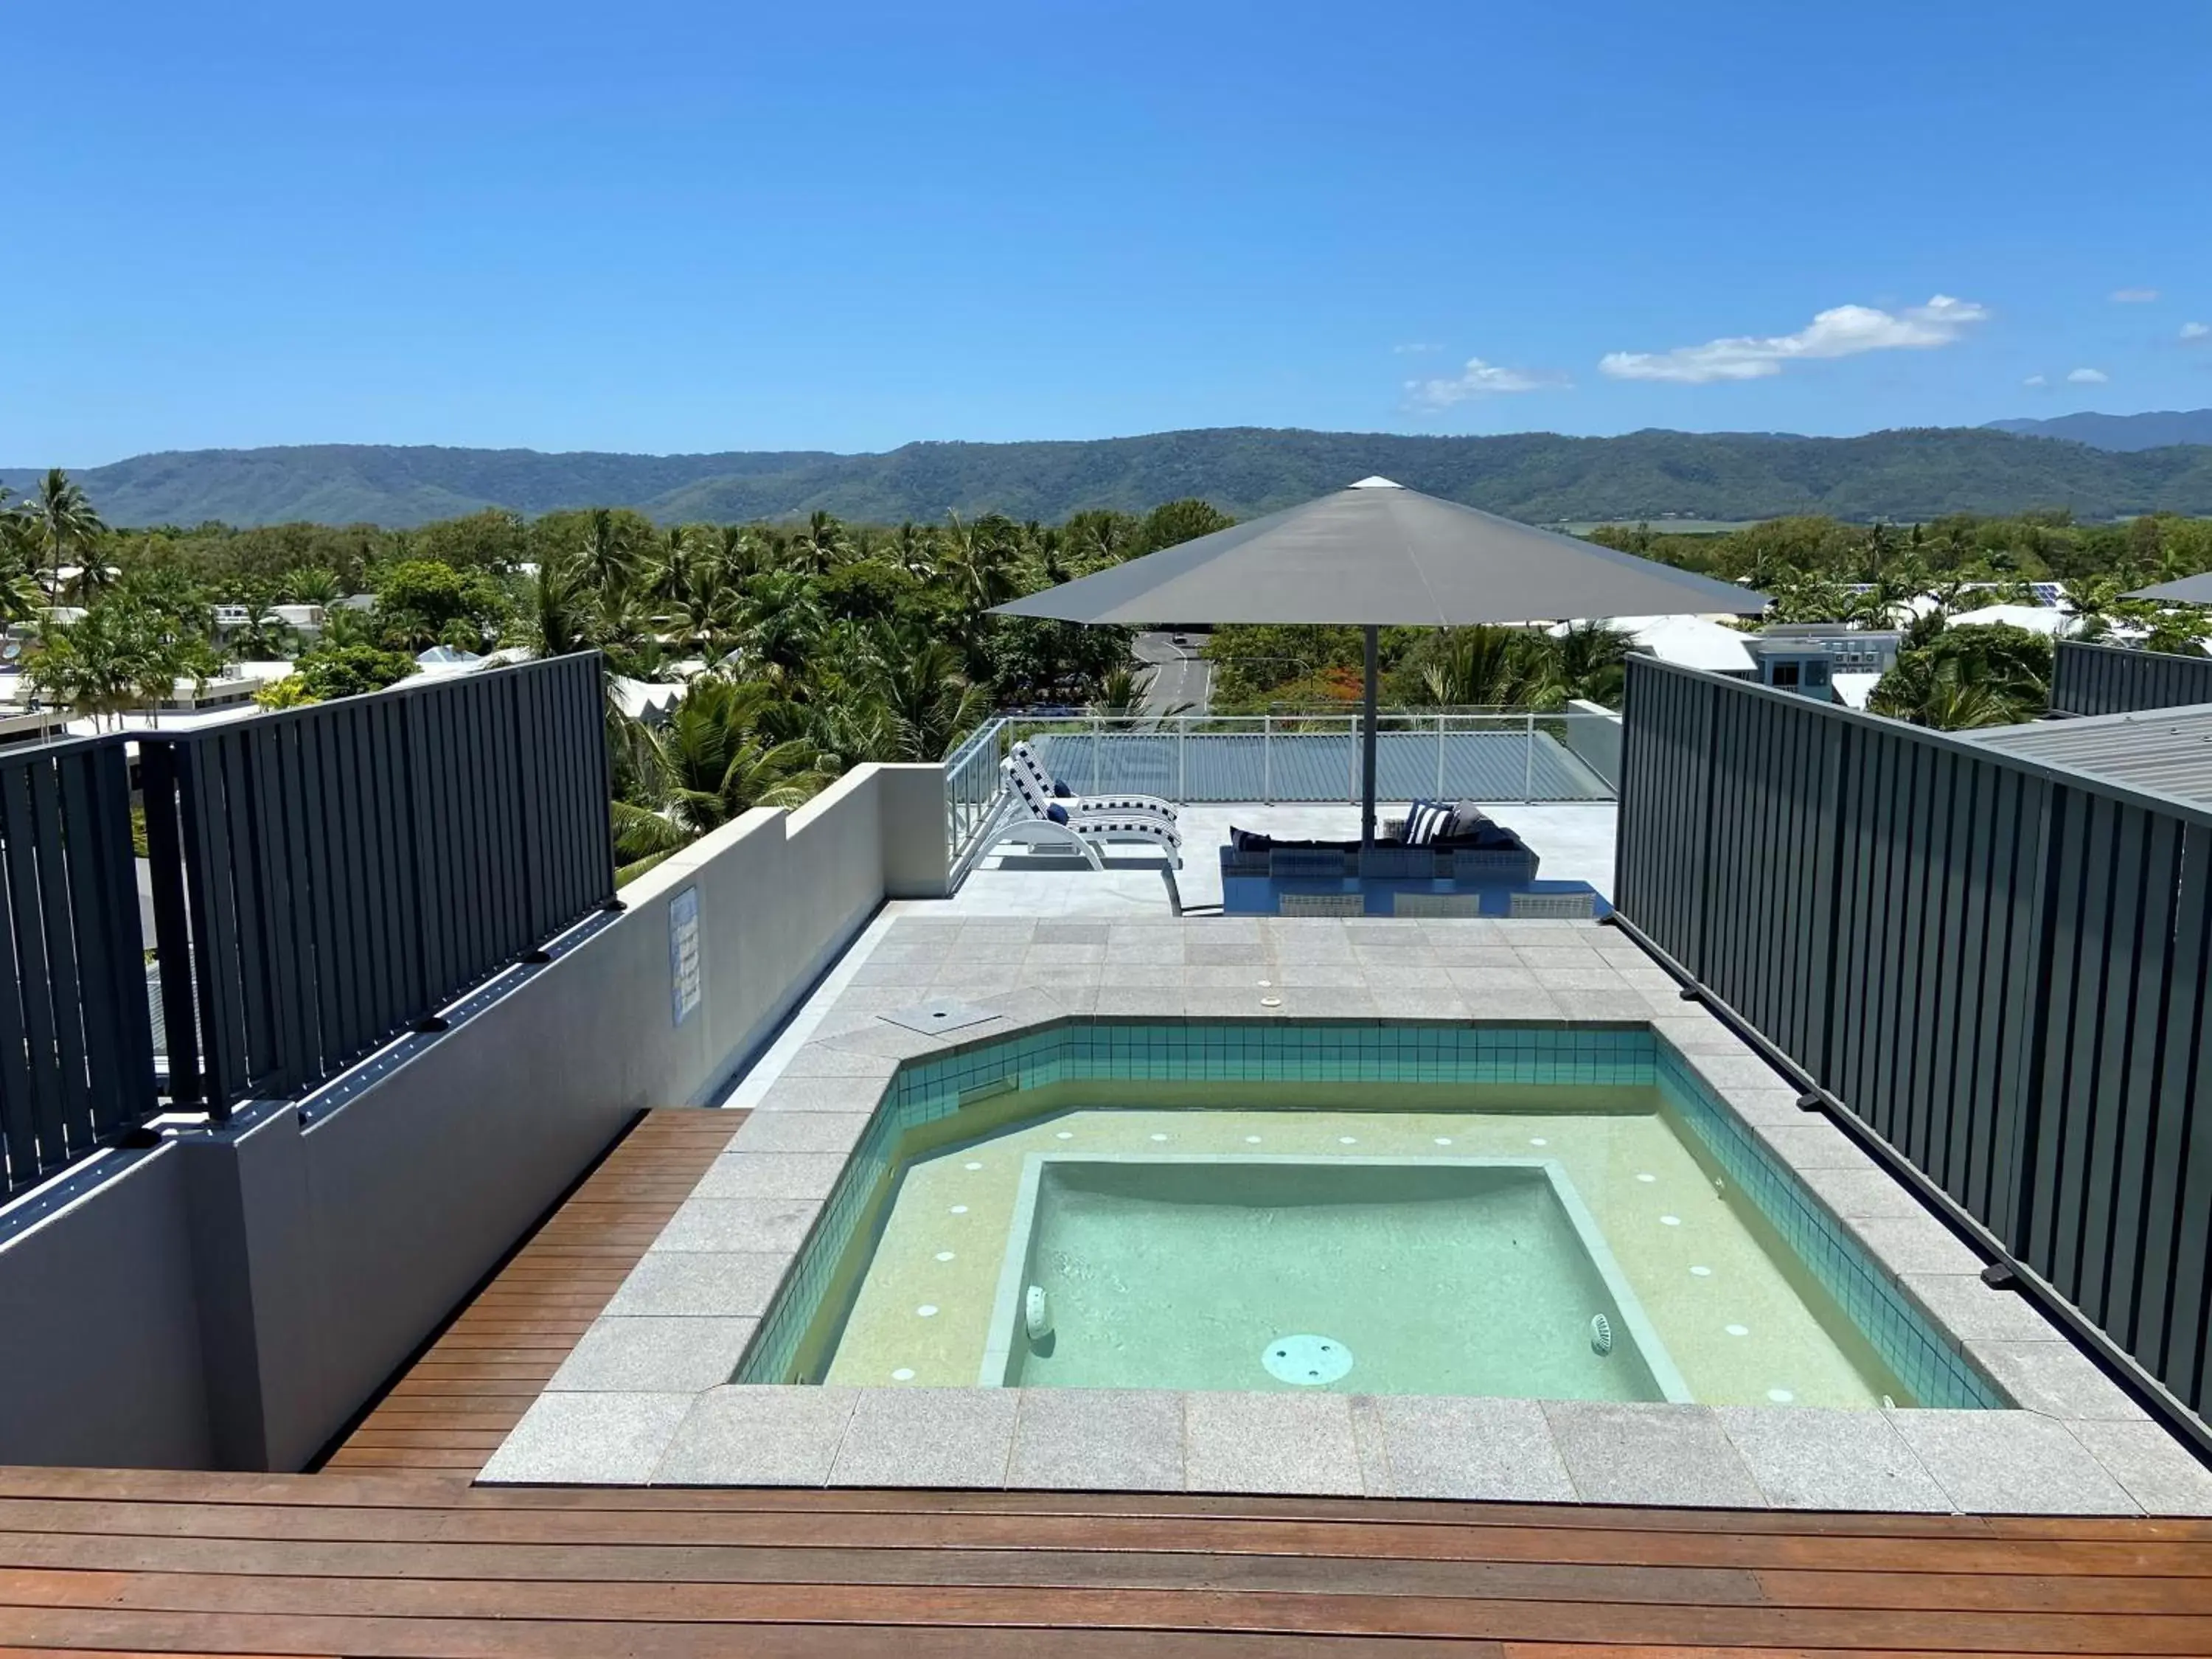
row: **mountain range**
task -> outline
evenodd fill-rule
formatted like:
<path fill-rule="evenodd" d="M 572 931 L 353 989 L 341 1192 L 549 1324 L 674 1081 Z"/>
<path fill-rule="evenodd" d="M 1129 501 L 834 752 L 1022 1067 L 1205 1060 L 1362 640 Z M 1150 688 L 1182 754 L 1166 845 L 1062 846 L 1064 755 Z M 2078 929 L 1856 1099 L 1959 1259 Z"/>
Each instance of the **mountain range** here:
<path fill-rule="evenodd" d="M 2212 445 L 2212 408 L 2185 411 L 2155 411 L 2122 416 L 2083 412 L 2046 419 L 2015 419 L 1989 423 L 1989 428 L 2021 434 L 2063 439 L 2110 451 L 2133 452 L 2179 445 Z"/>
<path fill-rule="evenodd" d="M 1143 511 L 1164 501 L 1196 495 L 1240 517 L 1283 508 L 1370 474 L 1534 523 L 1677 519 L 1740 520 L 1811 512 L 1862 520 L 2063 507 L 2087 520 L 2160 510 L 2212 514 L 2212 447 L 2204 444 L 2124 451 L 1987 428 L 1900 429 L 1844 438 L 1649 430 L 1598 439 L 1538 434 L 1453 438 L 1239 428 L 1079 441 L 913 443 L 884 453 L 748 452 L 665 456 L 359 445 L 171 452 L 137 457 L 74 473 L 105 518 L 118 526 L 313 521 L 406 527 L 493 507 L 531 515 L 580 506 L 631 506 L 662 521 L 782 520 L 823 509 L 854 521 L 890 522 L 997 511 L 1021 520 L 1057 520 L 1089 507 Z M 33 469 L 0 469 L 0 484 L 22 492 L 38 476 Z"/>

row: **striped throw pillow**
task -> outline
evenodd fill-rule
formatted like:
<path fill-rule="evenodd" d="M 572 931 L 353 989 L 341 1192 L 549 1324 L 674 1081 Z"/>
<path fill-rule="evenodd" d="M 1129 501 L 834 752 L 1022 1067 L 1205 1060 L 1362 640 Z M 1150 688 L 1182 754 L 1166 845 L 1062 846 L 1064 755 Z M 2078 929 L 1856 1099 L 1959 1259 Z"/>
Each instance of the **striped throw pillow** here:
<path fill-rule="evenodd" d="M 1454 814 L 1452 807 L 1431 801 L 1416 801 L 1413 805 L 1407 821 L 1405 845 L 1417 847 L 1431 846 L 1441 836 L 1448 833 Z"/>

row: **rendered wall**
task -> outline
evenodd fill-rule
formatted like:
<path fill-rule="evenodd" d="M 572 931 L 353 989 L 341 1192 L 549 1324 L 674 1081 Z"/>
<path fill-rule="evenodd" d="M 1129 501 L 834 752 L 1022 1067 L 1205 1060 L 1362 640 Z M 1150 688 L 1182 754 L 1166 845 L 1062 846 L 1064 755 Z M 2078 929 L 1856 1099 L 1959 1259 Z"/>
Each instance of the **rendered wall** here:
<path fill-rule="evenodd" d="M 0 1336 L 35 1334 L 49 1381 L 20 1377 L 14 1352 L 0 1370 L 0 1461 L 296 1468 L 314 1455 L 641 1108 L 704 1103 L 755 1054 L 886 897 L 942 894 L 945 857 L 941 768 L 860 768 L 796 812 L 758 810 L 699 842 L 621 890 L 627 910 L 428 1040 L 326 1114 L 278 1107 L 245 1114 L 233 1130 L 173 1144 L 83 1200 L 58 1232 L 52 1223 L 0 1249 Z M 689 890 L 698 901 L 699 1002 L 678 1024 L 672 999 L 670 905 Z"/>
<path fill-rule="evenodd" d="M 188 1200 L 179 1148 L 170 1146 L 114 1159 L 119 1171 L 82 1200 L 0 1245 L 0 1462 L 198 1467 L 212 1455 L 187 1237 Z"/>

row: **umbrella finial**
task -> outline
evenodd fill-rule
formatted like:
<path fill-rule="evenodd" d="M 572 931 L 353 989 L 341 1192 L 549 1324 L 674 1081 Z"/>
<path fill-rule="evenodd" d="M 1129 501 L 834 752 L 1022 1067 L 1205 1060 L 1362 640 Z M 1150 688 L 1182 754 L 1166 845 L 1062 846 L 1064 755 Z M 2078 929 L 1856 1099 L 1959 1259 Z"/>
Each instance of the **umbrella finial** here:
<path fill-rule="evenodd" d="M 1396 489 L 1403 487 L 1394 481 L 1377 475 L 1370 475 L 1351 484 L 1348 489 Z"/>

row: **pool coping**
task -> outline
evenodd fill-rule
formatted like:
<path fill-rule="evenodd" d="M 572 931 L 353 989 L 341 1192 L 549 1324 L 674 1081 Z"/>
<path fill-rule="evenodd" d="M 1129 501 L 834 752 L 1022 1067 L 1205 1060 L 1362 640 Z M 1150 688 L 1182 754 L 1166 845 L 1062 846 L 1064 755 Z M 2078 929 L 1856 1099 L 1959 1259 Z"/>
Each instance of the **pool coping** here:
<path fill-rule="evenodd" d="M 1621 933 L 1587 921 L 1476 919 L 1209 918 L 1086 921 L 899 917 L 478 1478 L 488 1484 L 908 1486 L 1199 1492 L 1961 1512 L 2212 1514 L 2212 1476 L 2028 1302 L 1980 1282 L 1981 1259 L 1838 1128 L 1798 1107 L 1796 1091 Z M 1082 1018 L 1650 1027 L 1950 1342 L 2018 1404 L 2013 1410 L 1833 1410 L 1355 1395 L 738 1384 L 732 1376 L 900 1065 Z M 940 1040 L 882 1018 L 932 995 L 957 995 L 994 1016 Z"/>

